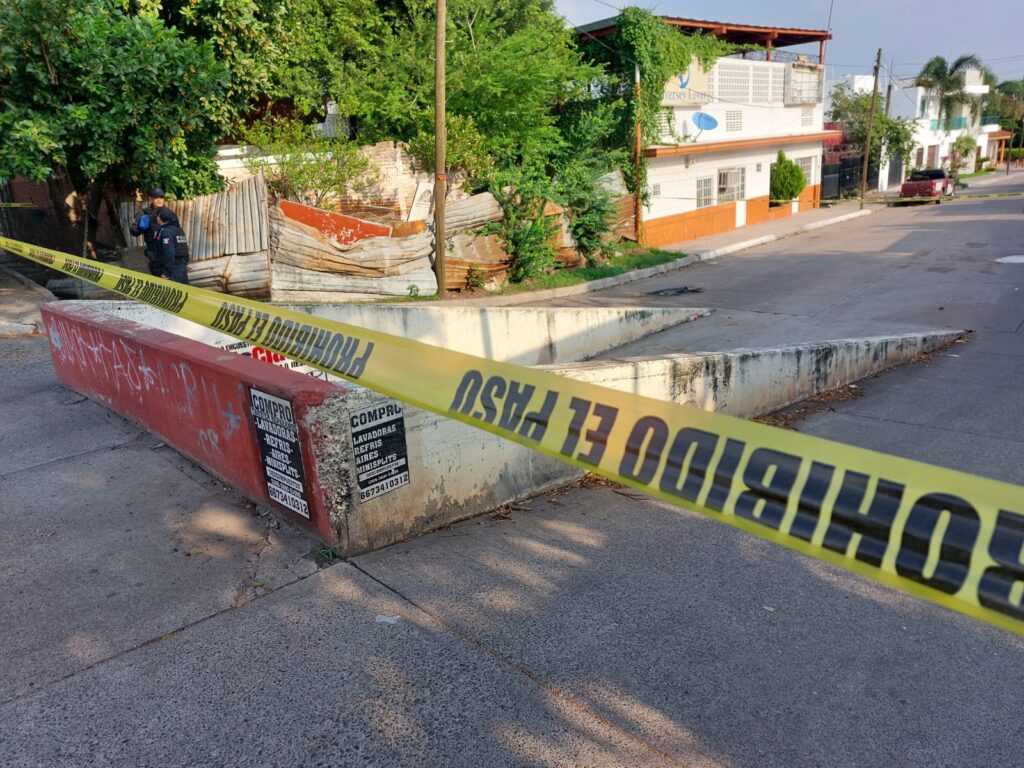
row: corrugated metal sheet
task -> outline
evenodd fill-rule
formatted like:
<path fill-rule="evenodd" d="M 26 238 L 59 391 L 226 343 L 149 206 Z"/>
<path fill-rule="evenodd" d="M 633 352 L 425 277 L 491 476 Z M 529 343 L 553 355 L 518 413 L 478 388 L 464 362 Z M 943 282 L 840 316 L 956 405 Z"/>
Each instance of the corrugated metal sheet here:
<path fill-rule="evenodd" d="M 177 215 L 188 239 L 192 263 L 240 254 L 268 252 L 269 248 L 269 229 L 266 188 L 262 176 L 235 182 L 222 192 L 179 201 L 172 201 L 167 204 Z M 143 238 L 132 238 L 128 230 L 138 204 L 133 202 L 121 203 L 119 212 L 128 242 L 133 245 L 143 246 Z"/>

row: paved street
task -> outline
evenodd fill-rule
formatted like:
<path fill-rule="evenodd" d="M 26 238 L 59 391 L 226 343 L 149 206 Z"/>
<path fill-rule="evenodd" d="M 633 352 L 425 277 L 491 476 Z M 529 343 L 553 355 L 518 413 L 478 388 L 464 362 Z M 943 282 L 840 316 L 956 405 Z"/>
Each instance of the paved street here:
<path fill-rule="evenodd" d="M 345 563 L 325 564 L 309 539 L 272 520 L 139 429 L 56 384 L 42 339 L 0 340 L 0 577 L 6 595 L 0 609 L 0 766 L 566 766 L 986 766 L 1019 764 L 1024 748 L 1019 705 L 1024 683 L 1024 640 L 626 490 L 593 483 L 536 498 L 501 517 L 485 516 Z M 1024 426 L 1024 266 L 994 261 L 1024 251 L 1023 201 L 1015 198 L 895 209 L 563 304 L 714 306 L 716 314 L 615 351 L 615 355 L 720 349 L 934 328 L 972 329 L 971 339 L 932 359 L 863 382 L 861 396 L 796 423 L 798 430 L 1023 484 Z M 1024 174 L 972 185 L 972 191 L 1024 191 Z M 658 297 L 651 292 L 684 285 L 703 289 L 702 294 Z"/>

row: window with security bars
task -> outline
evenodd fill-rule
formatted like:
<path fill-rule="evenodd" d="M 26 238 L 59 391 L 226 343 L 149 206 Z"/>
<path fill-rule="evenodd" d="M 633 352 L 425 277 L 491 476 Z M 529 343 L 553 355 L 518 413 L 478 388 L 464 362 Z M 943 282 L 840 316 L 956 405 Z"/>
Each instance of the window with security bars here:
<path fill-rule="evenodd" d="M 714 177 L 697 178 L 696 185 L 696 208 L 711 207 L 714 203 Z"/>
<path fill-rule="evenodd" d="M 717 196 L 719 204 L 720 203 L 745 199 L 745 167 L 733 168 L 721 169 L 718 173 L 718 192 Z"/>
<path fill-rule="evenodd" d="M 801 112 L 801 125 L 805 127 L 812 126 L 814 121 L 814 107 L 810 106 L 803 106 Z"/>
<path fill-rule="evenodd" d="M 652 197 L 659 197 L 661 194 L 661 187 L 660 183 L 656 183 L 651 185 L 650 193 Z"/>
<path fill-rule="evenodd" d="M 726 113 L 725 127 L 727 132 L 734 132 L 742 130 L 742 110 L 727 110 Z"/>
<path fill-rule="evenodd" d="M 794 163 L 800 167 L 804 175 L 807 184 L 810 185 L 815 183 L 813 179 L 814 174 L 815 160 L 815 156 L 807 156 L 809 157 L 795 158 Z"/>

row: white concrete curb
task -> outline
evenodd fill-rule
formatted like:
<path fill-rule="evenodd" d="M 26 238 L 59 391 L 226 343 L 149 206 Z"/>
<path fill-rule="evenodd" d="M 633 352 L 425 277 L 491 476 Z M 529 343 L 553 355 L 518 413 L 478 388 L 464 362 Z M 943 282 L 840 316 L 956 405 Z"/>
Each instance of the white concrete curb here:
<path fill-rule="evenodd" d="M 736 252 L 869 215 L 874 211 L 865 209 L 804 225 L 796 230 L 779 235 L 772 234 L 742 241 L 711 250 L 696 252 L 668 263 L 567 287 L 491 297 L 437 301 L 435 305 L 511 306 L 590 293 L 642 280 L 690 266 L 695 263 L 708 261 L 719 256 Z"/>

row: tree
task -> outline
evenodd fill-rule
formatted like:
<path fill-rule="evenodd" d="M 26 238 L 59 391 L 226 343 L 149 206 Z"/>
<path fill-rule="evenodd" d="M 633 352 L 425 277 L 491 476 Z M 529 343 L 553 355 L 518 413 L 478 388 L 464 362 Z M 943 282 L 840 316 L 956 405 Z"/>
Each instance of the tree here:
<path fill-rule="evenodd" d="M 112 0 L 8 0 L 0 5 L 0 27 L 5 31 L 0 53 L 0 178 L 21 175 L 36 181 L 48 180 L 56 210 L 77 243 L 88 233 L 92 238 L 102 197 L 158 183 L 177 195 L 211 192 L 224 184 L 212 160 L 221 127 L 208 116 L 223 111 L 228 89 L 228 72 L 215 58 L 212 44 L 186 39 L 151 15 L 128 15 Z"/>
<path fill-rule="evenodd" d="M 965 73 L 970 68 L 980 69 L 982 65 L 980 59 L 974 55 L 962 55 L 950 63 L 941 56 L 935 56 L 926 63 L 915 79 L 915 84 L 934 93 L 938 103 L 938 119 L 941 126 L 944 119 L 947 125 L 956 106 L 967 105 L 971 107 L 972 113 L 976 116 L 980 109 L 980 99 L 965 92 Z"/>
<path fill-rule="evenodd" d="M 798 198 L 805 188 L 807 182 L 802 170 L 797 164 L 787 158 L 783 151 L 779 150 L 776 163 L 772 165 L 770 176 L 770 205 L 781 205 Z"/>
<path fill-rule="evenodd" d="M 869 121 L 871 117 L 871 94 L 854 91 L 848 82 L 837 82 L 830 94 L 831 105 L 829 116 L 831 120 L 841 125 L 845 139 L 849 143 L 855 145 L 862 151 L 867 139 Z M 871 132 L 871 163 L 878 166 L 883 160 L 898 157 L 909 158 L 915 146 L 913 121 L 887 116 L 881 108 L 874 115 L 874 128 Z"/>
<path fill-rule="evenodd" d="M 358 147 L 343 137 L 330 137 L 320 134 L 316 126 L 309 125 L 296 118 L 270 118 L 256 122 L 245 134 L 246 141 L 259 152 L 247 158 L 245 163 L 250 172 L 265 172 L 269 189 L 280 197 L 321 208 L 329 206 L 332 200 L 350 191 L 365 192 L 378 180 L 371 160 L 359 151 Z"/>
<path fill-rule="evenodd" d="M 950 171 L 955 174 L 966 167 L 968 159 L 977 149 L 977 141 L 972 137 L 968 135 L 960 135 L 952 144 L 950 150 Z"/>
<path fill-rule="evenodd" d="M 585 62 L 563 20 L 553 12 L 551 0 L 453 0 L 448 5 L 447 110 L 456 131 L 451 140 L 472 143 L 482 137 L 484 151 L 501 167 L 525 162 L 546 165 L 561 143 L 556 107 L 587 88 L 592 80 L 602 77 L 602 68 Z M 363 95 L 353 112 L 355 133 L 362 142 L 385 140 L 410 141 L 433 133 L 434 4 L 432 0 L 394 0 L 380 3 L 383 26 L 373 52 L 354 65 Z"/>

